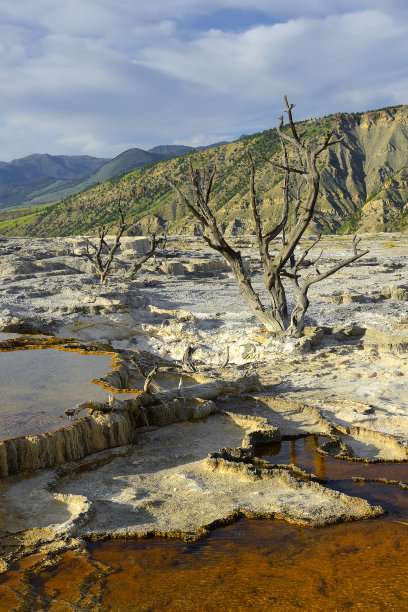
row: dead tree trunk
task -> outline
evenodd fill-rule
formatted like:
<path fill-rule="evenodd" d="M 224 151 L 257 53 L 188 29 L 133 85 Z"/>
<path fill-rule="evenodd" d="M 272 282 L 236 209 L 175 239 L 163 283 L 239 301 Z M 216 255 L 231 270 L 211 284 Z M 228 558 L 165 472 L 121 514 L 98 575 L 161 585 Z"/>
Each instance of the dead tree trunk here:
<path fill-rule="evenodd" d="M 202 189 L 190 161 L 190 178 L 195 191 L 196 199 L 196 203 L 194 206 L 183 193 L 173 183 L 168 176 L 163 176 L 169 185 L 173 188 L 192 213 L 203 224 L 203 237 L 209 246 L 223 255 L 229 264 L 235 276 L 242 294 L 257 317 L 267 328 L 268 330 L 276 332 L 282 329 L 278 322 L 271 312 L 264 307 L 261 302 L 259 297 L 252 286 L 250 276 L 239 252 L 234 250 L 226 241 L 218 227 L 214 216 L 208 205 L 216 170 L 215 166 L 211 172 L 206 189 Z"/>
<path fill-rule="evenodd" d="M 285 95 L 285 104 L 290 130 L 290 134 L 283 131 L 283 115 L 277 129 L 282 146 L 283 163 L 276 163 L 267 159 L 267 162 L 284 171 L 283 192 L 284 204 L 280 222 L 270 231 L 264 233 L 256 196 L 255 183 L 255 166 L 252 155 L 248 153 L 250 168 L 250 193 L 252 213 L 255 225 L 256 238 L 264 274 L 264 281 L 271 305 L 265 308 L 253 287 L 245 264 L 239 251 L 234 250 L 227 242 L 221 232 L 209 204 L 212 187 L 216 171 L 214 166 L 204 189 L 190 161 L 190 177 L 195 196 L 194 203 L 187 198 L 168 176 L 163 177 L 186 205 L 188 209 L 202 225 L 204 239 L 211 248 L 222 254 L 229 264 L 237 280 L 241 293 L 258 319 L 270 331 L 277 333 L 285 332 L 291 335 L 298 335 L 304 326 L 304 316 L 309 304 L 307 293 L 310 286 L 333 274 L 338 270 L 364 255 L 367 251 L 357 252 L 357 242 L 353 242 L 354 254 L 323 273 L 316 274 L 299 283 L 301 265 L 305 258 L 305 252 L 297 258 L 295 250 L 313 218 L 319 191 L 320 177 L 316 162 L 319 156 L 324 150 L 341 141 L 333 139 L 333 131 L 328 131 L 322 143 L 313 147 L 302 141 L 298 134 L 292 115 L 293 104 L 289 104 Z M 289 316 L 285 288 L 282 281 L 284 277 L 291 278 L 297 298 L 296 306 L 291 316 Z M 292 224 L 289 228 L 289 183 L 292 175 L 298 177 L 297 200 L 294 209 Z M 300 167 L 290 166 L 286 143 L 294 147 Z M 271 242 L 281 234 L 283 235 L 282 246 L 275 255 L 270 253 Z"/>

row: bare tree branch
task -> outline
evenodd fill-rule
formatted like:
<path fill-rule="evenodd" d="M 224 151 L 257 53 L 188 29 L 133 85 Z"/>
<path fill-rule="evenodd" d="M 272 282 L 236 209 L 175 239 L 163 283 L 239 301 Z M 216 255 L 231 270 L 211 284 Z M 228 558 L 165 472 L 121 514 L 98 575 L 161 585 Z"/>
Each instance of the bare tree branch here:
<path fill-rule="evenodd" d="M 133 280 L 134 277 L 146 261 L 148 261 L 155 253 L 157 248 L 164 248 L 167 242 L 167 228 L 166 226 L 163 236 L 157 239 L 155 233 L 152 234 L 150 238 L 150 247 L 147 253 L 138 258 L 131 266 L 126 274 L 126 278 Z"/>
<path fill-rule="evenodd" d="M 265 307 L 251 283 L 251 276 L 240 252 L 233 249 L 228 243 L 219 228 L 214 214 L 209 205 L 215 173 L 215 167 L 209 172 L 206 185 L 206 173 L 194 170 L 190 159 L 190 179 L 194 194 L 194 202 L 188 198 L 166 175 L 164 178 L 188 209 L 201 224 L 203 229 L 203 238 L 210 247 L 223 255 L 231 267 L 243 296 L 258 319 L 270 331 L 277 333 L 286 331 L 290 334 L 298 334 L 303 325 L 304 314 L 309 304 L 307 297 L 308 288 L 313 284 L 322 280 L 366 254 L 357 250 L 358 240 L 353 242 L 354 255 L 340 262 L 325 272 L 319 272 L 300 283 L 300 270 L 304 268 L 305 258 L 320 239 L 320 236 L 297 258 L 295 250 L 313 218 L 320 186 L 320 174 L 316 164 L 318 157 L 325 149 L 341 140 L 334 140 L 332 131 L 327 132 L 322 142 L 313 148 L 300 139 L 292 114 L 295 104 L 290 104 L 285 95 L 285 105 L 289 123 L 290 133 L 283 132 L 283 115 L 279 119 L 277 130 L 283 152 L 283 163 L 264 158 L 267 162 L 284 171 L 283 190 L 283 208 L 281 221 L 271 230 L 264 234 L 259 210 L 255 184 L 255 163 L 252 154 L 248 153 L 250 172 L 250 203 L 255 226 L 256 239 L 263 268 L 265 286 L 270 300 L 270 307 Z M 294 312 L 290 318 L 288 311 L 285 288 L 281 280 L 285 277 L 290 279 L 298 296 L 298 301 Z M 295 179 L 296 194 L 292 226 L 287 230 L 289 211 L 289 183 L 292 173 L 299 178 Z M 281 233 L 283 237 L 281 248 L 272 256 L 269 251 L 270 242 Z M 289 159 L 287 143 L 293 146 L 299 162 L 299 168 L 293 166 Z M 183 360 L 192 360 L 187 350 Z M 314 261 L 315 266 L 322 253 Z"/>
<path fill-rule="evenodd" d="M 309 301 L 307 294 L 310 286 L 327 278 L 335 273 L 339 270 L 347 266 L 368 253 L 368 250 L 357 252 L 357 246 L 360 241 L 361 240 L 354 237 L 352 245 L 353 249 L 353 255 L 347 258 L 345 258 L 324 272 L 319 272 L 315 275 L 307 277 L 300 288 L 297 283 L 294 284 L 297 295 L 296 305 L 292 313 L 290 326 L 288 330 L 291 335 L 299 335 L 304 326 L 304 315 L 309 305 Z"/>
<path fill-rule="evenodd" d="M 100 277 L 101 284 L 107 283 L 106 282 L 115 253 L 120 246 L 120 240 L 126 228 L 124 217 L 121 205 L 121 198 L 119 198 L 118 205 L 119 226 L 112 247 L 110 247 L 105 240 L 105 238 L 110 230 L 110 227 L 102 226 L 98 231 L 99 241 L 97 246 L 87 240 L 85 256 L 91 261 Z M 89 245 L 93 248 L 95 252 L 93 255 L 89 252 Z M 107 254 L 104 256 L 103 252 L 104 248 L 107 250 Z"/>
<path fill-rule="evenodd" d="M 317 243 L 321 240 L 322 232 L 320 232 L 316 239 L 315 239 L 309 247 L 305 248 L 302 254 L 291 269 L 291 270 L 295 275 L 299 269 L 300 266 L 311 250 L 315 247 Z"/>
<path fill-rule="evenodd" d="M 305 174 L 305 171 L 301 169 L 296 168 L 286 165 L 280 164 L 271 160 L 270 160 L 265 157 L 266 161 L 275 167 L 287 171 L 285 172 L 291 173 L 291 172 L 303 175 Z"/>
<path fill-rule="evenodd" d="M 149 375 L 145 370 L 143 367 L 136 358 L 137 357 L 131 356 L 133 357 L 129 357 L 134 364 L 143 378 L 147 379 Z M 153 380 L 153 376 L 151 376 L 149 381 L 149 385 L 148 386 L 152 387 L 155 391 L 156 392 L 161 392 L 164 390 Z M 146 381 L 143 386 L 146 387 Z M 156 363 L 154 367 L 157 367 Z M 158 372 L 158 367 L 157 370 Z"/>
<path fill-rule="evenodd" d="M 341 142 L 343 139 L 343 137 L 339 139 L 335 140 L 330 140 L 333 136 L 333 132 L 331 132 L 333 131 L 327 132 L 326 138 L 324 142 L 320 147 L 315 150 L 315 153 L 316 157 L 327 148 Z"/>
<path fill-rule="evenodd" d="M 196 349 L 191 345 L 188 345 L 183 355 L 182 362 L 184 368 L 189 368 L 192 372 L 196 372 L 196 368 L 192 361 L 192 356 Z"/>
<path fill-rule="evenodd" d="M 146 377 L 145 379 L 143 391 L 146 393 L 151 393 L 151 391 L 150 387 L 154 377 L 155 377 L 158 372 L 159 369 L 157 364 L 155 364 L 153 369 L 151 371 Z"/>

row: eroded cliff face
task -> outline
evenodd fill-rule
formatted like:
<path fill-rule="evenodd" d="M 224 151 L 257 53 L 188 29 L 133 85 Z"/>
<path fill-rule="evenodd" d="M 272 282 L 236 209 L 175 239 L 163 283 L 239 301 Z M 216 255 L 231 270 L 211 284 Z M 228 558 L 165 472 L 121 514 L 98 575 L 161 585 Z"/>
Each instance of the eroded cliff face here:
<path fill-rule="evenodd" d="M 335 233 L 345 228 L 347 232 L 370 232 L 404 230 L 408 225 L 408 213 L 404 207 L 408 201 L 408 148 L 408 106 L 401 106 L 357 115 L 341 113 L 322 119 L 302 122 L 299 128 L 311 142 L 321 139 L 327 130 L 333 130 L 343 141 L 327 150 L 319 157 L 318 168 L 321 174 L 320 193 L 314 218 L 309 230 Z M 236 143 L 223 147 L 226 151 L 223 156 L 217 149 L 212 154 L 218 167 L 228 166 L 218 178 L 220 185 L 212 200 L 216 206 L 220 199 L 225 202 L 216 213 L 217 220 L 226 235 L 240 235 L 254 232 L 248 185 L 243 168 L 245 163 L 242 153 L 246 148 L 250 150 L 259 148 L 271 158 L 279 161 L 280 152 L 275 149 L 272 136 L 267 138 L 264 132 L 263 139 L 267 141 L 261 145 L 261 140 L 244 143 L 242 152 Z M 261 216 L 266 232 L 280 220 L 283 206 L 282 180 L 265 160 L 257 157 L 256 188 L 260 203 Z M 174 227 L 177 233 L 192 233 L 200 228 L 186 216 L 180 207 L 177 214 L 185 219 Z M 296 196 L 294 186 L 292 190 L 293 202 Z M 299 162 L 293 155 L 294 166 Z M 228 175 L 227 181 L 223 175 Z"/>
<path fill-rule="evenodd" d="M 357 206 L 352 217 L 345 225 L 345 231 L 369 232 L 390 231 L 397 229 L 405 229 L 406 225 L 398 222 L 408 198 L 407 181 L 407 154 L 408 114 L 406 106 L 395 109 L 388 109 L 378 112 L 373 112 L 362 115 L 354 122 L 342 119 L 339 124 L 340 130 L 346 136 L 343 149 L 348 149 L 348 141 L 352 140 L 351 134 L 355 135 L 354 141 L 356 146 L 349 157 L 348 170 L 353 176 L 354 185 L 360 184 L 361 188 L 354 192 L 354 200 Z"/>
<path fill-rule="evenodd" d="M 404 230 L 408 225 L 407 212 L 405 208 L 408 198 L 408 148 L 408 107 L 402 107 L 371 112 L 360 115 L 341 114 L 335 115 L 327 122 L 327 128 L 333 129 L 342 139 L 341 143 L 325 151 L 320 158 L 319 167 L 321 174 L 320 193 L 313 222 L 309 230 L 321 230 L 326 233 L 343 232 L 342 227 L 349 233 L 377 232 L 381 231 Z M 268 194 L 267 198 L 263 200 L 263 218 L 271 222 L 279 220 L 279 212 L 282 207 L 282 185 L 280 181 Z M 233 214 L 242 219 L 242 212 L 237 206 L 228 215 L 231 219 L 226 229 L 234 233 L 241 233 L 242 223 L 238 229 L 232 223 Z M 248 228 L 251 224 L 249 206 L 248 208 Z M 263 183 L 261 170 L 258 182 Z M 318 122 L 308 122 L 309 127 Z"/>

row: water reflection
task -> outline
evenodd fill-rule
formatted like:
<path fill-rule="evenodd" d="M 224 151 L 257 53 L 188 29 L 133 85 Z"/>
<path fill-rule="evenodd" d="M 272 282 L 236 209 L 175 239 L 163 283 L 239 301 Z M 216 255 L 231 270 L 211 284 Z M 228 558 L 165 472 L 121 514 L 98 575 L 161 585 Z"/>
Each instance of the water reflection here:
<path fill-rule="evenodd" d="M 0 440 L 25 435 L 44 433 L 69 424 L 64 414 L 65 409 L 70 408 L 83 401 L 107 401 L 111 391 L 91 382 L 107 373 L 113 364 L 112 355 L 96 354 L 85 354 L 72 351 L 64 351 L 52 348 L 0 352 L 0 386 L 1 392 L 0 415 Z M 125 399 L 122 394 L 119 399 Z"/>
<path fill-rule="evenodd" d="M 404 517 L 408 515 L 408 491 L 379 483 L 354 483 L 350 478 L 359 477 L 367 479 L 384 478 L 408 483 L 408 462 L 393 463 L 387 462 L 368 464 L 361 462 L 355 462 L 343 461 L 318 453 L 316 449 L 328 439 L 322 436 L 309 435 L 295 440 L 286 441 L 258 447 L 256 455 L 273 464 L 286 464 L 291 463 L 328 481 L 326 486 L 353 496 L 363 497 L 374 505 L 380 505 L 397 516 Z"/>
<path fill-rule="evenodd" d="M 296 465 L 297 461 L 296 453 L 296 449 L 295 440 L 291 440 L 290 443 L 290 462 Z"/>
<path fill-rule="evenodd" d="M 306 610 L 313 612 L 323 609 L 331 611 L 354 610 L 404 610 L 408 604 L 408 575 L 406 569 L 408 542 L 408 528 L 388 520 L 362 522 L 337 525 L 323 529 L 307 529 L 276 521 L 242 520 L 237 524 L 217 530 L 205 541 L 193 544 L 176 541 L 151 540 L 139 541 L 110 541 L 88 545 L 86 555 L 69 551 L 63 554 L 56 565 L 41 571 L 28 569 L 23 577 L 23 568 L 29 566 L 30 560 L 24 560 L 0 579 L 0 596 L 3 610 L 14 610 L 29 600 L 32 609 L 127 611 L 131 610 L 211 612 L 215 610 L 227 611 Z"/>
<path fill-rule="evenodd" d="M 0 332 L 0 342 L 6 340 L 13 339 L 19 337 L 21 334 L 9 332 Z"/>

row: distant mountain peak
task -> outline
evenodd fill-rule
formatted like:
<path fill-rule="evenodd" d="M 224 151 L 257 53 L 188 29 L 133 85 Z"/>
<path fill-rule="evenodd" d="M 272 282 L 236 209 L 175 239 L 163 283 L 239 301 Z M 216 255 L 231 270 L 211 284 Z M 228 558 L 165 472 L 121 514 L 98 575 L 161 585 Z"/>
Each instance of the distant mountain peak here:
<path fill-rule="evenodd" d="M 0 162 L 0 186 L 19 183 L 24 183 L 41 178 L 55 178 L 68 179 L 79 178 L 93 171 L 106 163 L 107 159 L 93 157 L 86 155 L 55 155 L 34 153 L 22 158 L 15 159 L 10 162 Z"/>
<path fill-rule="evenodd" d="M 168 156 L 170 157 L 182 155 L 194 149 L 192 147 L 184 145 L 158 145 L 148 150 L 148 152 Z"/>

